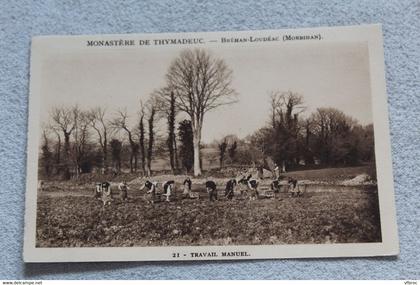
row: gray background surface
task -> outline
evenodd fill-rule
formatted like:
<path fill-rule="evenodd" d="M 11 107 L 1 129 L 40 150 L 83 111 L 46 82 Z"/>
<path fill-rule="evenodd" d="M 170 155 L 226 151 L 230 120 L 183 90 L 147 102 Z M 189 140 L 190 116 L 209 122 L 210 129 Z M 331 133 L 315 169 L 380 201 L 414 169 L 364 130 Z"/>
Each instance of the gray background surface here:
<path fill-rule="evenodd" d="M 420 279 L 420 244 L 419 187 L 420 131 L 419 127 L 420 99 L 420 1 L 414 1 L 185 1 L 19 1 L 10 1 L 0 0 L 0 186 L 0 279 L 164 279 L 196 278 L 207 279 L 241 278 L 259 279 L 263 278 L 274 279 L 355 278 L 359 279 L 376 278 Z M 30 40 L 32 36 L 55 34 L 78 34 L 211 31 L 291 28 L 319 26 L 350 25 L 379 22 L 383 24 L 390 123 L 398 221 L 401 251 L 398 257 L 376 258 L 282 260 L 218 262 L 148 263 L 32 264 L 25 265 L 22 261 L 26 150 Z"/>

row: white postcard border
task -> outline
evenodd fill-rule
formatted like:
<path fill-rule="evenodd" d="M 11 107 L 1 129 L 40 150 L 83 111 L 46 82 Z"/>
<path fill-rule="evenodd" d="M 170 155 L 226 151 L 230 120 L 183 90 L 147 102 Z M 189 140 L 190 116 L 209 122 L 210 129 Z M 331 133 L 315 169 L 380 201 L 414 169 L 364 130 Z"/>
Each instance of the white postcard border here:
<path fill-rule="evenodd" d="M 35 37 L 32 41 L 28 127 L 27 164 L 26 202 L 24 244 L 24 252 L 23 256 L 25 262 L 77 262 L 100 261 L 138 261 L 246 259 L 301 258 L 369 256 L 398 255 L 399 251 L 395 209 L 388 113 L 384 66 L 382 31 L 380 25 L 365 25 L 361 26 L 309 28 L 300 29 L 252 31 L 166 34 L 146 34 L 75 36 L 49 36 Z M 146 39 L 156 37 L 201 37 L 207 39 L 219 38 L 223 36 L 247 36 L 251 35 L 264 36 L 277 35 L 281 38 L 285 35 L 321 35 L 323 41 L 363 41 L 368 42 L 375 141 L 375 150 L 377 170 L 382 242 L 378 243 L 269 245 L 210 246 L 134 247 L 61 248 L 35 248 L 36 228 L 37 172 L 40 118 L 40 86 L 42 57 L 52 50 L 63 52 L 76 48 L 86 48 L 86 40 L 91 39 Z M 216 257 L 198 257 L 193 255 L 201 252 L 216 252 Z M 243 252 L 244 256 L 222 256 L 222 252 Z M 297 42 L 278 41 L 266 43 L 253 43 L 279 45 Z M 209 42 L 205 45 L 214 46 L 221 44 Z M 304 44 L 305 40 L 300 40 L 298 44 Z M 166 46 L 161 49 L 171 47 Z"/>

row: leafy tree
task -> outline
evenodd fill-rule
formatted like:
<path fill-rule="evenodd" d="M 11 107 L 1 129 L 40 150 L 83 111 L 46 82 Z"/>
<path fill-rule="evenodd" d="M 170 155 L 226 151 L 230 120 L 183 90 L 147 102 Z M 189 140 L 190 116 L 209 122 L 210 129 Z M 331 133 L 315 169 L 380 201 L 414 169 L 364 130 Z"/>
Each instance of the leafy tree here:
<path fill-rule="evenodd" d="M 146 159 L 145 140 L 145 129 L 144 122 L 145 112 L 143 103 L 141 100 L 140 104 L 141 108 L 140 107 L 139 118 L 139 127 L 138 125 L 139 131 L 139 144 L 141 156 L 141 166 L 143 174 L 143 175 L 147 172 L 145 171 L 146 167 Z"/>
<path fill-rule="evenodd" d="M 219 154 L 220 168 L 223 168 L 224 164 L 224 160 L 228 144 L 227 144 L 226 140 L 223 140 L 218 146 L 219 150 Z"/>
<path fill-rule="evenodd" d="M 250 143 L 264 154 L 264 162 L 269 158 L 273 159 L 275 163 L 281 167 L 283 171 L 298 166 L 302 161 L 308 166 L 318 161 L 324 166 L 347 165 L 356 165 L 362 162 L 374 162 L 374 150 L 373 129 L 372 125 L 364 126 L 360 125 L 353 118 L 334 108 L 319 108 L 306 119 L 302 119 L 300 115 L 304 110 L 303 99 L 301 95 L 291 92 L 273 92 L 270 99 L 271 108 L 269 124 L 254 133 L 250 138 Z"/>
<path fill-rule="evenodd" d="M 354 119 L 346 115 L 340 110 L 333 108 L 318 108 L 316 112 L 312 114 L 312 119 L 315 125 L 313 131 L 316 136 L 316 142 L 314 146 L 314 151 L 318 156 L 322 164 L 327 165 L 350 164 L 356 164 L 359 160 L 358 140 L 353 130 L 357 123 Z"/>
<path fill-rule="evenodd" d="M 188 120 L 184 120 L 179 123 L 178 130 L 178 134 L 180 141 L 180 154 L 181 162 L 183 167 L 187 172 L 191 171 L 192 168 L 194 163 L 194 152 L 193 137 L 193 133 L 191 123 L 192 122 Z"/>
<path fill-rule="evenodd" d="M 49 127 L 54 133 L 56 137 L 55 146 L 53 147 L 54 149 L 54 155 L 53 153 L 54 160 L 53 164 L 55 168 L 55 174 L 58 175 L 59 175 L 63 167 L 62 168 L 61 162 L 62 164 L 61 157 L 61 149 L 62 145 L 61 140 L 60 129 L 50 125 Z"/>
<path fill-rule="evenodd" d="M 43 130 L 43 140 L 44 140 L 43 144 L 41 148 L 41 161 L 40 161 L 42 168 L 43 166 L 45 176 L 48 177 L 50 176 L 52 171 L 53 155 L 50 149 L 49 145 L 49 141 L 46 130 Z"/>
<path fill-rule="evenodd" d="M 236 157 L 237 149 L 237 141 L 234 141 L 230 146 L 228 149 L 228 152 L 231 162 L 234 162 Z"/>
<path fill-rule="evenodd" d="M 171 90 L 166 87 L 159 90 L 155 93 L 159 102 L 160 110 L 163 113 L 167 120 L 167 128 L 168 132 L 167 141 L 167 148 L 168 146 L 170 164 L 172 172 L 175 172 L 175 169 L 178 168 L 178 159 L 176 138 L 175 129 L 175 124 L 177 112 L 176 103 L 175 93 Z"/>
<path fill-rule="evenodd" d="M 122 143 L 117 139 L 112 139 L 110 142 L 111 152 L 113 164 L 113 168 L 119 173 L 121 170 L 121 161 Z"/>
<path fill-rule="evenodd" d="M 156 97 L 152 96 L 149 100 L 147 105 L 148 113 L 148 120 L 147 118 L 148 126 L 148 145 L 146 155 L 146 172 L 148 176 L 151 176 L 152 169 L 151 168 L 151 164 L 153 157 L 153 149 L 155 141 L 155 122 L 156 118 L 155 117 L 159 108 L 158 106 L 158 102 L 156 99 Z"/>
<path fill-rule="evenodd" d="M 303 101 L 303 97 L 299 94 L 291 92 L 280 92 L 276 91 L 271 93 L 270 101 L 271 107 L 271 130 L 263 134 L 265 143 L 264 146 L 264 154 L 273 158 L 276 163 L 284 170 L 297 164 L 300 158 L 299 149 L 299 126 L 298 122 L 299 114 L 304 111 Z"/>

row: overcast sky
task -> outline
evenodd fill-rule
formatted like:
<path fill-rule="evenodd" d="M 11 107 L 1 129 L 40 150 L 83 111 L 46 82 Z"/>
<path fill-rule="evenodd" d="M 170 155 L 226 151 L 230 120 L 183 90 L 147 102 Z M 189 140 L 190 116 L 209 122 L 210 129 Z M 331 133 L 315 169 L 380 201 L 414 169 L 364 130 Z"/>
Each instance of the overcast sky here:
<path fill-rule="evenodd" d="M 334 43 L 293 43 L 274 46 L 241 47 L 240 45 L 228 46 L 210 50 L 214 55 L 223 58 L 229 67 L 233 69 L 233 86 L 239 94 L 238 103 L 216 109 L 205 115 L 203 131 L 203 142 L 210 142 L 229 134 L 235 134 L 241 137 L 251 134 L 267 122 L 269 117 L 269 92 L 273 90 L 298 92 L 303 96 L 308 115 L 319 107 L 335 107 L 358 120 L 362 124 L 372 123 L 372 111 L 370 93 L 369 65 L 367 44 L 350 42 Z M 138 109 L 140 99 L 146 100 L 152 91 L 164 85 L 164 76 L 170 63 L 184 47 L 163 47 L 165 48 L 94 50 L 53 55 L 44 61 L 41 87 L 42 101 L 41 118 L 43 122 L 48 121 L 49 112 L 53 106 L 57 106 L 77 104 L 84 109 L 96 106 L 102 106 L 108 109 L 110 118 L 114 115 L 114 111 L 120 108 L 126 108 L 134 123 Z"/>

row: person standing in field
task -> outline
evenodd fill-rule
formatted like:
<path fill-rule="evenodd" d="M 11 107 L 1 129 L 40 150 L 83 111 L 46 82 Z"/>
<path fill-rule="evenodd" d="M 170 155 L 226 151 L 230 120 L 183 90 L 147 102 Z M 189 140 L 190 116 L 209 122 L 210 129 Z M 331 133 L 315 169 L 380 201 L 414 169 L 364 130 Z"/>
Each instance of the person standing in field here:
<path fill-rule="evenodd" d="M 207 181 L 205 184 L 207 192 L 208 192 L 210 201 L 218 200 L 217 195 L 217 189 L 216 185 L 214 181 Z"/>

